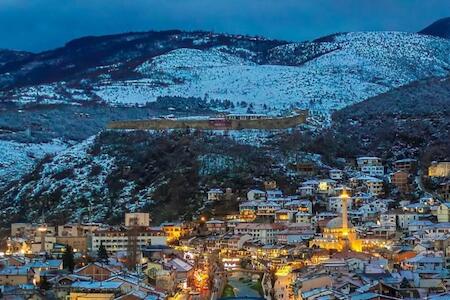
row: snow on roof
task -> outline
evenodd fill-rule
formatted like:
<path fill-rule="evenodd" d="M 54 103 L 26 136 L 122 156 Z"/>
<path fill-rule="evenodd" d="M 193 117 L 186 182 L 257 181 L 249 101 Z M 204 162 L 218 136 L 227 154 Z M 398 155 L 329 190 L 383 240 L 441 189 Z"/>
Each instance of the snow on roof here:
<path fill-rule="evenodd" d="M 429 226 L 434 224 L 431 221 L 427 220 L 415 220 L 417 221 L 413 221 L 409 222 L 409 226 Z"/>
<path fill-rule="evenodd" d="M 351 296 L 350 300 L 369 300 L 374 299 L 378 297 L 380 297 L 380 295 L 376 293 L 371 292 L 367 292 L 367 293 L 358 294 Z"/>
<path fill-rule="evenodd" d="M 357 160 L 380 160 L 380 158 L 379 157 L 371 156 L 361 156 L 363 157 L 358 157 Z"/>
<path fill-rule="evenodd" d="M 263 191 L 259 189 L 252 189 L 248 191 L 248 193 L 253 192 L 254 193 L 258 193 L 265 194 L 265 191 Z"/>
<path fill-rule="evenodd" d="M 311 214 L 310 213 L 302 212 L 298 212 L 297 211 L 296 216 L 311 216 Z"/>
<path fill-rule="evenodd" d="M 414 162 L 418 161 L 416 159 L 406 158 L 404 159 L 396 160 L 395 163 L 410 162 Z"/>
<path fill-rule="evenodd" d="M 264 207 L 268 206 L 273 207 L 280 207 L 281 205 L 275 202 L 269 201 L 268 202 L 264 202 L 260 203 L 257 204 L 258 207 Z"/>
<path fill-rule="evenodd" d="M 311 201 L 310 200 L 302 199 L 300 200 L 293 200 L 286 203 L 285 202 L 285 206 L 295 205 L 310 204 L 311 204 Z"/>
<path fill-rule="evenodd" d="M 72 288 L 85 289 L 106 289 L 104 290 L 116 289 L 120 288 L 123 283 L 124 282 L 106 281 L 77 281 L 72 284 Z"/>
<path fill-rule="evenodd" d="M 253 201 L 248 201 L 244 202 L 238 205 L 241 206 L 256 206 L 260 203 L 259 202 Z"/>
<path fill-rule="evenodd" d="M 27 275 L 30 270 L 30 268 L 28 267 L 23 266 L 19 267 L 6 267 L 1 270 L 0 271 L 0 275 L 7 275 L 9 276 L 14 275 L 19 276 L 23 275 Z"/>
<path fill-rule="evenodd" d="M 411 263 L 441 263 L 444 261 L 443 257 L 433 256 L 425 256 L 419 255 L 412 258 L 406 260 L 406 262 Z"/>
<path fill-rule="evenodd" d="M 189 271 L 194 267 L 185 261 L 179 258 L 175 258 L 168 262 L 169 265 L 173 267 L 179 272 L 187 272 Z"/>
<path fill-rule="evenodd" d="M 305 181 L 301 184 L 304 185 L 318 185 L 319 183 L 319 181 L 315 180 L 308 180 L 306 181 Z"/>
<path fill-rule="evenodd" d="M 210 220 L 205 223 L 207 224 L 223 224 L 226 222 L 219 220 Z"/>
<path fill-rule="evenodd" d="M 278 224 L 274 223 L 241 223 L 236 226 L 236 229 L 244 229 L 261 230 L 280 229 L 284 228 L 284 227 Z"/>
<path fill-rule="evenodd" d="M 423 203 L 412 203 L 408 205 L 407 204 L 406 208 L 424 208 L 429 206 Z"/>
<path fill-rule="evenodd" d="M 287 209 L 279 209 L 281 210 L 277 210 L 276 213 L 289 213 L 294 211 Z"/>
<path fill-rule="evenodd" d="M 35 261 L 31 262 L 26 265 L 27 266 L 31 268 L 59 268 L 62 264 L 62 260 L 58 260 L 54 259 L 56 260 Z"/>

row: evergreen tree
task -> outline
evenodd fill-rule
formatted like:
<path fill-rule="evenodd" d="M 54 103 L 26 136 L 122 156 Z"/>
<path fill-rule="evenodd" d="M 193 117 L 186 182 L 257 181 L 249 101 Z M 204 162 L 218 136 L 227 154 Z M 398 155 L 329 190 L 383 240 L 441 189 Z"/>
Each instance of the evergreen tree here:
<path fill-rule="evenodd" d="M 74 262 L 74 257 L 73 250 L 71 246 L 67 245 L 66 248 L 66 250 L 63 255 L 63 267 L 68 270 L 72 273 L 73 272 L 75 263 Z"/>
<path fill-rule="evenodd" d="M 106 249 L 102 243 L 98 249 L 97 254 L 97 260 L 100 262 L 104 263 L 108 263 L 108 254 L 106 250 Z"/>

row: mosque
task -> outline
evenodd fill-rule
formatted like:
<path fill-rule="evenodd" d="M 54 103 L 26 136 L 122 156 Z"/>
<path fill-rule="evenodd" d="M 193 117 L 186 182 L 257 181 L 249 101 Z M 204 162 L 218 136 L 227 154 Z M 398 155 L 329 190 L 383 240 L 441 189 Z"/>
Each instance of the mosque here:
<path fill-rule="evenodd" d="M 342 216 L 334 218 L 329 221 L 324 229 L 322 236 L 314 239 L 310 242 L 310 247 L 315 246 L 325 249 L 331 249 L 339 251 L 347 250 L 351 250 L 357 252 L 361 252 L 362 250 L 363 241 L 360 239 L 358 239 L 356 231 L 353 225 L 348 220 L 347 204 L 349 196 L 345 190 L 344 190 L 341 196 L 342 204 Z"/>

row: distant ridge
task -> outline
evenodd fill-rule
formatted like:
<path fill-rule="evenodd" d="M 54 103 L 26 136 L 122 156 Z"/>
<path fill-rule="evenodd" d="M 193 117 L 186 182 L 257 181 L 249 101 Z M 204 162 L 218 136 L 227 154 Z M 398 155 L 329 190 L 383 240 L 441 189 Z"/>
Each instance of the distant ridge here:
<path fill-rule="evenodd" d="M 424 34 L 443 38 L 450 39 L 450 17 L 446 17 L 438 20 L 433 23 L 419 32 L 420 34 Z"/>

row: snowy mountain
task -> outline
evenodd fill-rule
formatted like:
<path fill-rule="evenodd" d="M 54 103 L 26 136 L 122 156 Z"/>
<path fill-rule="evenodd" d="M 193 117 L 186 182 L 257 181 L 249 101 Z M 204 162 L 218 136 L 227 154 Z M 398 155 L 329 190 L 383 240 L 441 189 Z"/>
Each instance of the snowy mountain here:
<path fill-rule="evenodd" d="M 195 97 L 230 101 L 234 103 L 234 111 L 248 110 L 247 106 L 241 107 L 240 102 L 251 104 L 253 111 L 277 114 L 294 107 L 305 108 L 325 114 L 414 81 L 430 77 L 445 76 L 450 72 L 450 41 L 436 37 L 412 33 L 390 32 L 366 32 L 337 34 L 311 42 L 299 43 L 290 43 L 249 38 L 240 36 L 224 36 L 208 33 L 163 32 L 164 40 L 157 43 L 153 41 L 151 51 L 137 51 L 138 45 L 148 50 L 148 45 L 141 41 L 130 50 L 124 46 L 128 42 L 143 39 L 139 34 L 122 35 L 100 43 L 95 37 L 92 47 L 88 47 L 89 39 L 68 43 L 66 47 L 54 51 L 75 55 L 78 43 L 84 45 L 83 50 L 94 51 L 97 56 L 102 54 L 99 48 L 118 44 L 125 48 L 111 54 L 105 50 L 105 56 L 98 60 L 106 64 L 93 66 L 86 62 L 79 62 L 73 57 L 73 65 L 53 53 L 45 53 L 24 60 L 21 64 L 14 62 L 0 68 L 0 80 L 4 85 L 1 97 L 2 101 L 41 103 L 82 103 L 93 101 L 116 106 L 129 105 L 144 105 L 163 96 Z M 33 73 L 48 72 L 51 65 L 53 77 L 47 76 L 47 83 L 42 83 L 43 79 L 33 79 Z M 67 68 L 76 70 L 70 75 L 66 74 Z"/>
<path fill-rule="evenodd" d="M 433 23 L 419 32 L 419 33 L 443 38 L 450 39 L 450 17 L 446 17 L 448 18 L 443 18 Z"/>
<path fill-rule="evenodd" d="M 168 211 L 181 214 L 179 200 L 193 211 L 200 205 L 198 191 L 209 178 L 209 169 L 219 170 L 221 178 L 230 171 L 223 166 L 236 166 L 232 170 L 245 178 L 262 172 L 259 167 L 265 166 L 263 171 L 272 175 L 274 153 L 262 153 L 255 146 L 260 142 L 247 132 L 232 133 L 240 139 L 250 141 L 244 145 L 236 145 L 224 138 L 211 142 L 208 135 L 189 139 L 173 135 L 168 139 L 163 136 L 142 136 L 138 133 L 99 133 L 109 121 L 120 119 L 140 119 L 170 113 L 177 115 L 212 114 L 220 111 L 280 114 L 295 108 L 306 108 L 328 119 L 335 112 L 341 131 L 354 130 L 355 139 L 368 140 L 366 134 L 372 130 L 357 124 L 370 124 L 379 128 L 376 140 L 351 151 L 381 149 L 385 144 L 380 116 L 403 115 L 398 110 L 408 106 L 411 121 L 424 107 L 417 104 L 435 93 L 449 93 L 438 82 L 450 76 L 450 40 L 437 37 L 433 33 L 365 32 L 335 34 L 309 42 L 294 43 L 237 35 L 228 35 L 202 32 L 163 31 L 81 38 L 67 43 L 64 47 L 40 53 L 0 50 L 0 220 L 33 219 L 47 210 L 49 215 L 62 220 L 70 215 L 73 220 L 87 217 L 89 205 L 97 220 L 120 218 L 123 211 L 141 208 L 165 208 L 159 217 L 169 219 L 173 217 Z M 302 144 L 308 152 L 323 154 L 337 144 L 333 141 L 321 145 L 312 138 L 317 132 L 305 138 L 311 143 L 304 145 L 294 138 L 285 145 Z M 425 122 L 422 127 L 445 127 L 445 116 L 431 112 L 425 114 L 440 122 Z M 377 107 L 379 101 L 384 114 L 364 114 L 364 107 Z M 403 118 L 392 117 L 401 133 L 408 132 L 409 125 L 403 128 Z M 188 193 L 170 194 L 174 186 L 184 187 Z M 417 154 L 416 140 L 406 135 L 405 143 L 395 146 L 402 147 L 412 140 Z M 344 118 L 352 111 L 360 112 L 356 120 Z M 355 146 L 343 138 L 343 146 L 335 151 Z M 433 109 L 448 98 L 437 97 Z M 266 132 L 267 140 L 277 135 Z M 240 161 L 242 155 L 256 154 Z M 369 115 L 374 120 L 370 123 L 365 122 Z M 433 134 L 437 141 L 444 135 Z M 422 83 L 419 88 L 413 88 L 416 82 Z M 403 97 L 399 103 L 393 95 Z M 404 97 L 416 102 L 404 102 Z"/>
<path fill-rule="evenodd" d="M 68 145 L 58 140 L 54 140 L 47 143 L 22 143 L 11 141 L 0 140 L 0 189 L 6 184 L 12 181 L 20 179 L 25 174 L 32 171 L 36 162 L 40 161 L 42 159 L 47 155 L 55 154 L 65 149 Z"/>

